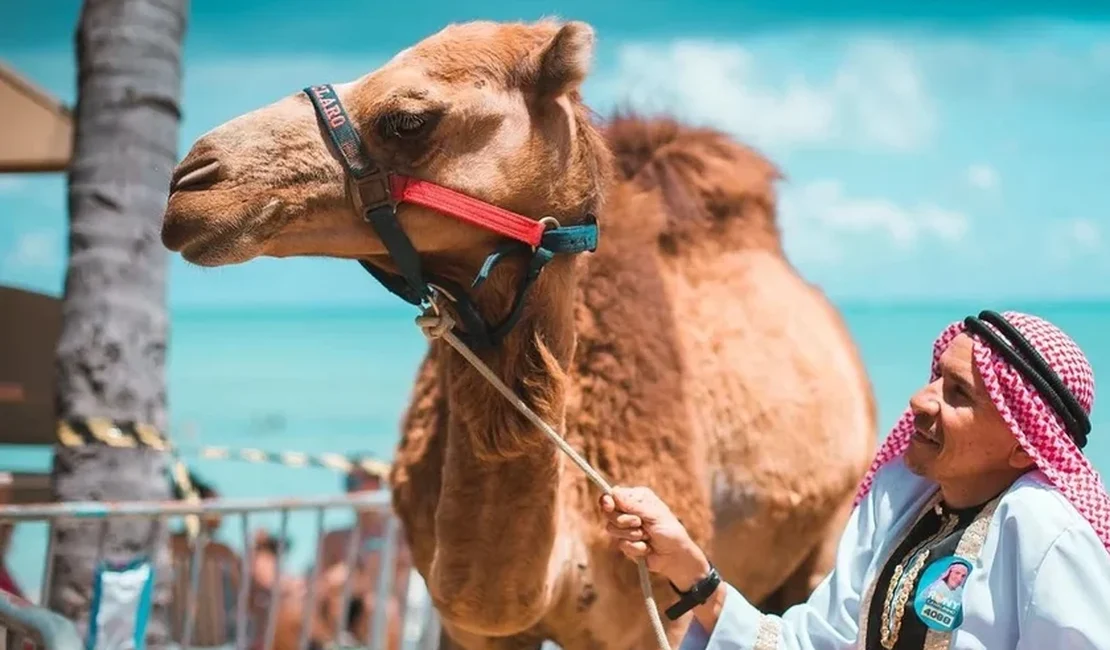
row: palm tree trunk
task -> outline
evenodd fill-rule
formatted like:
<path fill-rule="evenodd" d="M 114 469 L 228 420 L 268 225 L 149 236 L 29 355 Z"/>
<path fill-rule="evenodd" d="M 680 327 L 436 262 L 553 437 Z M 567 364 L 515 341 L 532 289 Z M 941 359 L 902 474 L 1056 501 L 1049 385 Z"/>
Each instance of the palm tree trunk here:
<path fill-rule="evenodd" d="M 167 339 L 166 275 L 167 254 L 160 242 L 160 221 L 177 152 L 182 44 L 189 0 L 85 0 L 76 35 L 78 83 L 73 160 L 68 174 L 70 229 L 62 330 L 56 353 L 56 413 L 61 419 L 102 417 L 150 423 L 165 432 L 167 421 L 165 366 Z M 160 648 L 168 644 L 169 553 L 166 530 L 145 520 L 113 522 L 99 547 L 100 523 L 59 522 L 54 531 L 55 557 L 48 606 L 74 621 L 82 634 L 86 633 L 95 563 L 101 548 L 104 559 L 125 562 L 151 552 L 157 576 L 153 610 L 147 630 L 147 647 Z M 78 448 L 56 447 L 52 475 L 55 498 L 62 501 L 163 500 L 170 496 L 165 454 L 148 449 L 122 449 L 97 445 Z"/>

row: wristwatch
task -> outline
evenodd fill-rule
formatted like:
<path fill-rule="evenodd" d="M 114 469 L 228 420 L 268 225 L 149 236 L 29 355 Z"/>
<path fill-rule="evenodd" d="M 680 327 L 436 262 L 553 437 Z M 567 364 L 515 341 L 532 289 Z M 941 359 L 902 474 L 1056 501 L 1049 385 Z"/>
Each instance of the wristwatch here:
<path fill-rule="evenodd" d="M 684 592 L 680 590 L 672 583 L 668 581 L 672 589 L 680 596 L 679 600 L 665 611 L 666 616 L 673 621 L 677 619 L 695 607 L 705 603 L 718 587 L 721 581 L 721 577 L 715 566 L 709 561 L 709 570 L 706 576 L 697 581 L 690 589 Z"/>

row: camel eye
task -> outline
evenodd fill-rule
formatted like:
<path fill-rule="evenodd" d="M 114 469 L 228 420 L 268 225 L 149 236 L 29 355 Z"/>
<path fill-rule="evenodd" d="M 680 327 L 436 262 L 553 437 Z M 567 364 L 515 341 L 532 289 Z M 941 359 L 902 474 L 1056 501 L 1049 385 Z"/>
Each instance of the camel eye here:
<path fill-rule="evenodd" d="M 384 139 L 412 139 L 426 134 L 434 122 L 430 115 L 405 112 L 395 112 L 384 115 L 379 121 L 379 130 Z"/>

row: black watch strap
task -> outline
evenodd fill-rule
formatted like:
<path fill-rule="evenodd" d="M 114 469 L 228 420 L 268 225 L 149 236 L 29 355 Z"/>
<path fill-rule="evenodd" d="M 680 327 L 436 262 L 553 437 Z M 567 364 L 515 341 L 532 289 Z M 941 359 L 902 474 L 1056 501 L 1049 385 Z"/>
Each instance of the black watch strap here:
<path fill-rule="evenodd" d="M 668 619 L 674 621 L 695 607 L 705 603 L 720 585 L 721 578 L 715 566 L 710 561 L 707 575 L 694 584 L 688 591 L 683 592 L 677 589 L 674 584 L 670 583 L 671 588 L 680 596 L 679 600 L 668 608 L 665 612 Z"/>

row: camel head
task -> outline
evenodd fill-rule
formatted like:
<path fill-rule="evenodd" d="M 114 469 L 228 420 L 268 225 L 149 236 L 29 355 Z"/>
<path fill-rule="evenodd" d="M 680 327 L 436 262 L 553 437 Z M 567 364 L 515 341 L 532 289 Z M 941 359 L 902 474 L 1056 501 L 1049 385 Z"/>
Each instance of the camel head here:
<path fill-rule="evenodd" d="M 593 31 L 586 23 L 543 21 L 531 24 L 476 22 L 452 25 L 397 54 L 381 68 L 333 88 L 369 158 L 388 172 L 426 181 L 536 220 L 549 215 L 566 224 L 598 209 L 608 154 L 577 93 L 592 59 Z M 258 257 L 319 256 L 360 259 L 394 272 L 386 246 L 352 203 L 359 195 L 348 181 L 339 153 L 306 91 L 297 93 L 231 120 L 200 136 L 174 172 L 162 230 L 163 244 L 196 265 L 215 266 L 239 263 Z M 498 234 L 425 206 L 402 201 L 395 206 L 396 220 L 425 264 L 442 275 L 469 273 L 466 283 L 498 239 Z"/>

